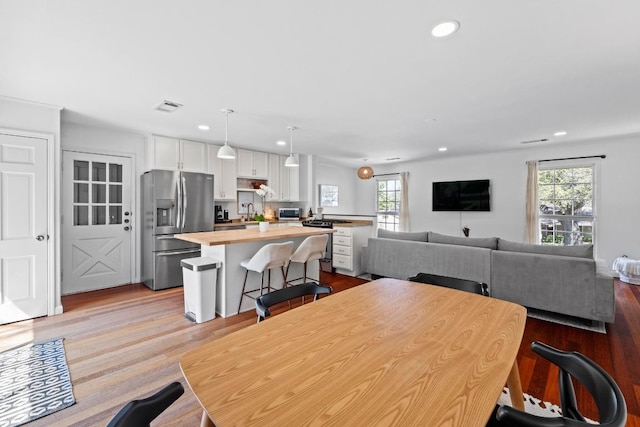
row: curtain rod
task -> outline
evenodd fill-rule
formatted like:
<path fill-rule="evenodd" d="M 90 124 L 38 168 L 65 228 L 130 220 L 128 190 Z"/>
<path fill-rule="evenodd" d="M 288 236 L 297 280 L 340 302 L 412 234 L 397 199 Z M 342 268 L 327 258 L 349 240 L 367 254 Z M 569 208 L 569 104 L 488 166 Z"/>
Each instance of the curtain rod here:
<path fill-rule="evenodd" d="M 572 157 L 564 158 L 550 159 L 538 160 L 538 162 L 561 161 L 564 160 L 576 160 L 580 159 L 597 158 L 602 158 L 602 159 L 606 158 L 606 155 L 593 155 L 595 156 L 590 156 Z"/>
<path fill-rule="evenodd" d="M 374 174 L 373 177 L 381 176 L 398 175 L 401 173 L 399 172 L 395 173 L 391 173 L 379 174 Z"/>

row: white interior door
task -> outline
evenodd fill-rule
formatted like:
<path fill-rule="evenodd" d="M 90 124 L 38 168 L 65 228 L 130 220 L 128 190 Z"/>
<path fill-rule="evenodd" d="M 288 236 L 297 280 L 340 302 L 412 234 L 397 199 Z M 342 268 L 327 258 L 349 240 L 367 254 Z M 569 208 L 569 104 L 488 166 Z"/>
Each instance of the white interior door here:
<path fill-rule="evenodd" d="M 48 210 L 47 187 L 48 183 L 47 152 L 48 140 L 42 138 L 13 135 L 0 133 L 0 324 L 48 315 Z"/>
<path fill-rule="evenodd" d="M 131 258 L 132 238 L 131 163 L 131 158 L 69 151 L 63 151 L 62 195 L 62 294 L 68 294 L 110 287 L 131 282 Z"/>

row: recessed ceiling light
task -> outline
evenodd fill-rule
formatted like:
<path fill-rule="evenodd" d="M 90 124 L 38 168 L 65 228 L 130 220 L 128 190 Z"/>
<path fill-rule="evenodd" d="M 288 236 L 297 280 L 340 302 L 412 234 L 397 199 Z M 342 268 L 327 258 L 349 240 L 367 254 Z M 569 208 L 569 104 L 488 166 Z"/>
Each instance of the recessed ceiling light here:
<path fill-rule="evenodd" d="M 449 36 L 456 32 L 460 26 L 460 22 L 453 20 L 449 20 L 438 23 L 432 29 L 431 33 L 433 37 L 437 38 L 441 38 Z"/>
<path fill-rule="evenodd" d="M 210 129 L 211 128 L 207 125 L 199 125 L 198 128 L 199 130 L 206 131 Z"/>
<path fill-rule="evenodd" d="M 276 142 L 277 145 L 282 146 L 286 145 L 286 141 L 280 140 Z"/>
<path fill-rule="evenodd" d="M 559 131 L 554 133 L 554 136 L 562 136 L 567 135 L 567 132 L 565 131 Z"/>
<path fill-rule="evenodd" d="M 447 151 L 447 147 L 440 147 L 438 150 L 438 151 L 443 152 Z"/>

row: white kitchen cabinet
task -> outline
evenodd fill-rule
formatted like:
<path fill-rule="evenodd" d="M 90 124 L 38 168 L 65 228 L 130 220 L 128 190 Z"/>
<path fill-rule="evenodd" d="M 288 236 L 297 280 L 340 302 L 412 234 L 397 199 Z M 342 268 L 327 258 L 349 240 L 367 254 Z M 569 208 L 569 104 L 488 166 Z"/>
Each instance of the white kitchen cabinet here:
<path fill-rule="evenodd" d="M 286 167 L 285 163 L 288 156 L 280 156 L 280 193 L 281 195 L 280 200 L 285 201 L 299 201 L 299 167 Z"/>
<path fill-rule="evenodd" d="M 237 173 L 238 177 L 249 178 L 268 179 L 268 172 L 269 158 L 268 153 L 254 151 L 241 149 L 237 149 Z"/>
<path fill-rule="evenodd" d="M 367 244 L 368 238 L 371 234 L 371 226 L 345 227 L 335 226 L 336 231 L 333 235 L 333 243 L 332 250 L 333 254 L 332 263 L 337 273 L 353 276 L 357 276 L 363 273 L 361 263 L 361 257 L 362 247 Z"/>
<path fill-rule="evenodd" d="M 280 164 L 280 156 L 276 154 L 268 153 L 269 163 L 269 167 L 267 180 L 268 182 L 268 186 L 273 190 L 275 194 L 267 197 L 267 201 L 277 201 L 281 200 L 280 172 L 281 167 Z"/>
<path fill-rule="evenodd" d="M 235 159 L 221 159 L 216 156 L 220 146 L 208 145 L 208 173 L 214 174 L 214 198 L 216 201 L 221 200 L 237 200 L 237 168 Z"/>
<path fill-rule="evenodd" d="M 199 142 L 153 135 L 151 145 L 151 169 L 179 170 L 206 173 L 207 171 L 207 154 L 206 152 L 207 144 Z"/>

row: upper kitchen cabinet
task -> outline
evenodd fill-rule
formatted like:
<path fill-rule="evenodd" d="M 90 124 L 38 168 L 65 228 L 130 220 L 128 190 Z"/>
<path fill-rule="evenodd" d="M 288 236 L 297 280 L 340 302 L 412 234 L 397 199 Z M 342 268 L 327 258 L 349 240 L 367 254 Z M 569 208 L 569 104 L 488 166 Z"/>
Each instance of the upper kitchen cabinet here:
<path fill-rule="evenodd" d="M 269 162 L 268 177 L 267 179 L 269 187 L 274 191 L 275 195 L 271 196 L 268 196 L 268 200 L 272 201 L 276 201 L 281 200 L 282 196 L 280 182 L 280 172 L 281 166 L 280 162 L 280 157 L 278 154 L 268 153 Z"/>
<path fill-rule="evenodd" d="M 151 167 L 155 169 L 178 170 L 207 173 L 207 144 L 198 142 L 153 135 L 151 145 L 151 155 L 152 163 Z"/>
<path fill-rule="evenodd" d="M 217 155 L 220 146 L 208 145 L 208 173 L 214 174 L 214 198 L 216 201 L 221 200 L 237 200 L 237 169 L 236 160 L 232 159 L 219 159 Z"/>
<path fill-rule="evenodd" d="M 299 179 L 300 169 L 299 167 L 286 167 L 285 163 L 288 156 L 280 156 L 280 192 L 281 196 L 280 200 L 285 201 L 299 201 L 300 199 Z"/>
<path fill-rule="evenodd" d="M 268 179 L 268 172 L 269 158 L 268 153 L 247 150 L 241 149 L 237 149 L 237 173 L 238 177 Z"/>

